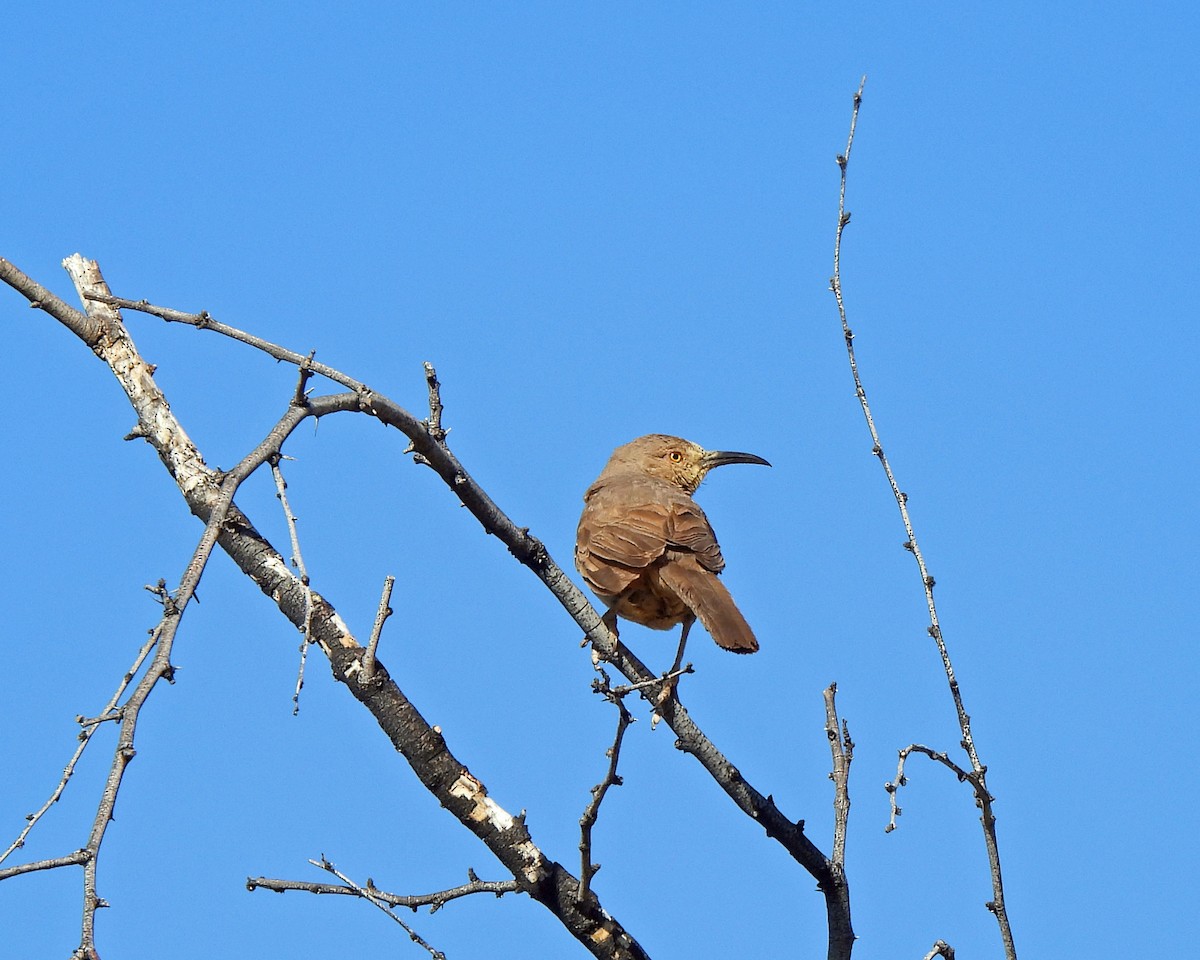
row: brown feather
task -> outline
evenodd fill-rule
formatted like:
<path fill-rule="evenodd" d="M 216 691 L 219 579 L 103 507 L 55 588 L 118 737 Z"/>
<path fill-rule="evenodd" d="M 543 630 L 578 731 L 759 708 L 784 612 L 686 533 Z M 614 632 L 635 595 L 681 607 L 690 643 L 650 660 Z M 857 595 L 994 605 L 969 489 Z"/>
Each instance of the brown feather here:
<path fill-rule="evenodd" d="M 717 576 L 701 565 L 694 556 L 684 555 L 659 567 L 657 571 L 659 577 L 697 616 L 714 641 L 722 648 L 737 653 L 752 653 L 758 651 L 759 645 L 751 628 L 737 607 L 729 591 Z"/>

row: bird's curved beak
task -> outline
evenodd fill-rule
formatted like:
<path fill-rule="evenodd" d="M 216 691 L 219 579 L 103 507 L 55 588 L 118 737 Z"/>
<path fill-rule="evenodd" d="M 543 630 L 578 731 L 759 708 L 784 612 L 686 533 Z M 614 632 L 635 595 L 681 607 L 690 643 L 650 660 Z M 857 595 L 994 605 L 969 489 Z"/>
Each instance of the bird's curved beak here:
<path fill-rule="evenodd" d="M 754 454 L 731 451 L 705 451 L 701 462 L 705 470 L 709 470 L 719 466 L 739 463 L 772 466 L 767 460 Z"/>

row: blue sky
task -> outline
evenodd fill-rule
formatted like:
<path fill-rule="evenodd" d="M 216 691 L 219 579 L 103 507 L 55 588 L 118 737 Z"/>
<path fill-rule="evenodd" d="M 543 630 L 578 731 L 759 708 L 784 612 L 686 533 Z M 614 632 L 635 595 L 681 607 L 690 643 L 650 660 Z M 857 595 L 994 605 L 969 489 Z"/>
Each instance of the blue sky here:
<path fill-rule="evenodd" d="M 1000 956 L 977 814 L 965 789 L 928 763 L 913 762 L 900 830 L 884 836 L 897 748 L 915 741 L 951 751 L 959 738 L 905 539 L 854 398 L 829 285 L 838 169 L 858 77 L 869 75 L 851 172 L 842 276 L 865 384 L 937 586 L 940 613 L 996 801 L 1010 915 L 1020 956 L 1130 956 L 1152 938 L 1164 956 L 1194 950 L 1195 753 L 1197 116 L 1196 10 L 1188 4 L 1009 5 L 995 12 L 886 4 L 523 4 L 177 5 L 64 3 L 10 11 L 2 61 L 1 256 L 70 299 L 60 260 L 77 251 L 98 260 L 116 294 L 198 311 L 325 360 L 418 412 L 426 400 L 421 361 L 438 366 L 453 450 L 506 511 L 568 567 L 582 493 L 616 444 L 652 431 L 765 455 L 775 467 L 719 471 L 698 494 L 725 548 L 727 583 L 763 643 L 757 657 L 733 659 L 696 634 L 684 702 L 735 764 L 828 850 L 833 810 L 820 690 L 834 679 L 855 741 L 848 864 L 860 958 L 920 957 L 941 937 L 967 956 Z M 348 900 L 245 891 L 247 875 L 323 879 L 306 861 L 322 853 L 353 877 L 410 894 L 503 875 L 491 856 L 427 795 L 366 714 L 313 658 L 298 719 L 290 715 L 298 636 L 224 556 L 215 558 L 177 641 L 178 682 L 152 697 L 100 865 L 99 943 L 105 957 L 326 956 L 333 951 L 425 957 L 377 910 Z M 286 468 L 311 577 L 361 637 L 368 634 L 384 575 L 398 578 L 381 656 L 416 705 L 550 856 L 576 869 L 577 819 L 603 769 L 614 716 L 593 694 L 577 628 L 550 596 L 378 425 L 343 416 L 295 436 Z M 61 327 L 0 290 L 12 404 L 0 433 L 10 471 L 0 583 L 5 610 L 0 849 L 49 793 L 74 745 L 74 717 L 102 706 L 158 614 L 142 584 L 178 580 L 201 530 L 147 446 L 122 442 L 133 416 L 106 369 Z M 824 949 L 823 904 L 810 879 L 741 814 L 642 712 L 596 830 L 597 894 L 655 958 L 812 955 Z M 280 415 L 294 387 L 294 372 L 227 340 L 129 314 L 126 323 L 208 463 L 231 467 Z M 405 918 L 452 959 L 584 955 L 536 903 L 482 897 Z M 65 957 L 78 944 L 79 872 L 59 871 L 0 883 L 0 955 Z M 65 797 L 29 839 L 29 857 L 55 856 L 83 845 L 112 744 L 97 739 Z M 278 546 L 287 536 L 268 476 L 247 485 L 238 502 Z M 651 664 L 668 665 L 674 641 L 630 626 L 623 637 Z"/>

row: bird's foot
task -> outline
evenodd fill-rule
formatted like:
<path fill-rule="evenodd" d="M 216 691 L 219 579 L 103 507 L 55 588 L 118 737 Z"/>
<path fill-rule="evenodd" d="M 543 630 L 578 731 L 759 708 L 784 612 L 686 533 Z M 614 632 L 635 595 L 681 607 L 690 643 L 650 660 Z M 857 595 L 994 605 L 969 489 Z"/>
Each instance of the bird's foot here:
<path fill-rule="evenodd" d="M 662 718 L 662 706 L 673 698 L 677 703 L 681 702 L 678 696 L 678 684 L 681 676 L 695 672 L 691 662 L 682 667 L 676 664 L 660 678 L 661 686 L 654 699 L 654 706 L 652 716 L 652 731 Z"/>

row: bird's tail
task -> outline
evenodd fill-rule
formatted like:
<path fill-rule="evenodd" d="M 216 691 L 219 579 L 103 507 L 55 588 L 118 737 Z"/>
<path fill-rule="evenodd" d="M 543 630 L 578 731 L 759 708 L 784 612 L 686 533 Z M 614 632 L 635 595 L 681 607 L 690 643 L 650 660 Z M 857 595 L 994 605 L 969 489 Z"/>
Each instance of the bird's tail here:
<path fill-rule="evenodd" d="M 683 556 L 659 566 L 657 572 L 662 581 L 679 596 L 696 615 L 712 638 L 721 648 L 737 653 L 746 654 L 758 651 L 759 645 L 751 628 L 737 607 L 730 593 L 715 573 L 705 568 L 691 556 Z"/>

